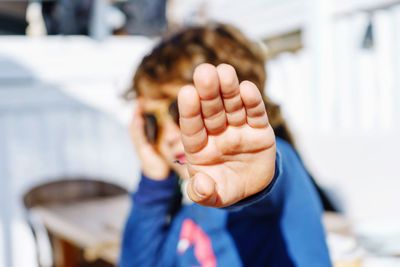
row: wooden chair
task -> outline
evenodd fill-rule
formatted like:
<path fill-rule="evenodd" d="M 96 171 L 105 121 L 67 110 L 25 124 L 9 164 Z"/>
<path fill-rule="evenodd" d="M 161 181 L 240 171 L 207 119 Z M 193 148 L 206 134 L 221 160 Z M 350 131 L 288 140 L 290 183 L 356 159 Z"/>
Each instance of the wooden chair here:
<path fill-rule="evenodd" d="M 68 267 L 77 266 L 81 267 L 98 266 L 112 266 L 109 264 L 100 260 L 93 262 L 88 262 L 84 259 L 82 250 L 66 240 L 60 238 L 48 231 L 40 222 L 40 218 L 35 217 L 30 211 L 34 207 L 58 204 L 68 204 L 93 199 L 116 196 L 127 194 L 127 190 L 119 186 L 102 181 L 82 178 L 76 179 L 61 179 L 43 184 L 34 187 L 24 194 L 23 201 L 26 211 L 26 219 L 33 234 L 36 247 L 38 264 L 41 267 Z M 39 237 L 46 236 L 50 244 L 51 255 L 51 259 L 43 262 L 43 245 L 39 244 Z"/>

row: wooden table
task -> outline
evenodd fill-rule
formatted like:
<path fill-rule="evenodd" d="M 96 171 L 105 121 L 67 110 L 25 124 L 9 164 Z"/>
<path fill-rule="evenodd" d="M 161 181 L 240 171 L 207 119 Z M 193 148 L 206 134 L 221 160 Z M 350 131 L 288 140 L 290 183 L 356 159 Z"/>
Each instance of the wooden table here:
<path fill-rule="evenodd" d="M 32 210 L 39 215 L 47 229 L 54 235 L 71 243 L 84 250 L 84 258 L 89 261 L 100 259 L 115 265 L 118 262 L 122 233 L 126 218 L 130 209 L 131 201 L 128 195 L 121 196 L 102 198 L 84 201 L 77 203 L 40 207 L 36 207 Z"/>

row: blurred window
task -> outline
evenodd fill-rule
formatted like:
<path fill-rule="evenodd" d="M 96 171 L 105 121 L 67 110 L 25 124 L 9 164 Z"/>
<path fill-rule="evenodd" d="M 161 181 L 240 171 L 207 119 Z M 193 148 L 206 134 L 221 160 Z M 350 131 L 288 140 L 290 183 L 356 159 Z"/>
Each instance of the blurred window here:
<path fill-rule="evenodd" d="M 27 24 L 25 17 L 28 2 L 20 1 L 22 2 L 10 1 L 0 1 L 0 35 L 24 35 L 26 30 Z"/>

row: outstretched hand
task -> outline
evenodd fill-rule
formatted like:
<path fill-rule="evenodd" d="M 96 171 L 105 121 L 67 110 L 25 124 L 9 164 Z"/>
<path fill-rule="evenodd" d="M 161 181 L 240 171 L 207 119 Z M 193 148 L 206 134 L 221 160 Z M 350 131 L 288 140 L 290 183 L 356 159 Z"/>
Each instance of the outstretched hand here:
<path fill-rule="evenodd" d="M 179 92 L 178 101 L 182 139 L 186 155 L 188 172 L 191 177 L 187 187 L 187 193 L 193 201 L 205 206 L 218 207 L 229 206 L 266 188 L 273 179 L 275 168 L 276 149 L 274 132 L 269 123 L 262 97 L 256 86 L 248 80 L 240 83 L 233 67 L 224 63 L 216 67 L 209 64 L 202 64 L 195 69 L 194 76 L 194 85 L 184 86 Z"/>

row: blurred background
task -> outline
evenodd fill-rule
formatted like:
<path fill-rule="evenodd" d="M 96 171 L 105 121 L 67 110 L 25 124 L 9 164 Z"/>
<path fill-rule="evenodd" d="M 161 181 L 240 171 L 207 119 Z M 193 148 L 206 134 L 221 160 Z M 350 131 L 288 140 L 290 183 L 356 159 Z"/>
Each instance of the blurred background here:
<path fill-rule="evenodd" d="M 400 1 L 392 0 L 151 0 L 47 0 L 15 1 L 0 0 L 0 267 L 73 266 L 112 266 L 117 261 L 120 232 L 130 203 L 125 192 L 135 190 L 140 169 L 127 129 L 131 115 L 131 104 L 120 97 L 130 85 L 137 64 L 166 31 L 215 21 L 233 24 L 264 47 L 267 71 L 267 94 L 280 105 L 294 134 L 297 146 L 307 167 L 335 204 L 341 214 L 327 214 L 326 224 L 331 255 L 336 266 L 400 266 L 400 175 L 398 169 L 400 162 Z"/>

